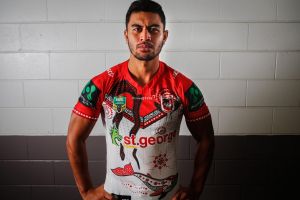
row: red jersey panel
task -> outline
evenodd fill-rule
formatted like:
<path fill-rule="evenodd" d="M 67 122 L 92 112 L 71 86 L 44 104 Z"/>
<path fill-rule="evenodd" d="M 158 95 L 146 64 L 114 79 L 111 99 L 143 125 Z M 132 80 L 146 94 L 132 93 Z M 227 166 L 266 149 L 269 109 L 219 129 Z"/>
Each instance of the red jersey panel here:
<path fill-rule="evenodd" d="M 139 105 L 138 114 L 145 117 L 157 109 L 161 111 L 159 116 L 163 116 L 168 112 L 180 105 L 184 107 L 184 113 L 186 120 L 191 121 L 202 119 L 209 115 L 208 109 L 204 101 L 203 95 L 196 85 L 189 79 L 182 74 L 173 69 L 162 62 L 160 62 L 160 67 L 157 73 L 151 81 L 146 86 L 142 87 L 135 81 L 132 78 L 128 71 L 128 61 L 127 61 L 113 67 L 92 79 L 83 90 L 78 102 L 75 106 L 74 111 L 77 114 L 90 119 L 97 119 L 103 109 L 102 104 L 107 96 L 110 94 L 116 96 L 122 94 L 127 97 L 130 96 L 135 98 L 126 98 L 126 106 L 131 112 L 135 104 Z M 113 104 L 113 100 L 111 98 L 110 101 L 105 101 L 111 105 Z M 127 118 L 134 117 L 128 114 Z M 158 118 L 156 114 L 156 120 Z M 156 121 L 153 118 L 152 121 Z M 142 125 L 143 126 L 151 122 Z"/>

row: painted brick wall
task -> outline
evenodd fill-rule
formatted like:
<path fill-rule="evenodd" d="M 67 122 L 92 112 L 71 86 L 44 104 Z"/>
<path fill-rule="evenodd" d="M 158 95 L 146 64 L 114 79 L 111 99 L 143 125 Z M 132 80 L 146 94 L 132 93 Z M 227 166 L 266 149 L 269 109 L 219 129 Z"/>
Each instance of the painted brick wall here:
<path fill-rule="evenodd" d="M 277 134 L 300 134 L 300 5 L 299 0 L 159 0 L 165 10 L 167 18 L 167 28 L 170 33 L 162 54 L 161 59 L 193 79 L 202 90 L 212 113 L 216 135 Z M 65 135 L 71 110 L 87 80 L 111 66 L 128 58 L 129 54 L 123 36 L 125 13 L 131 1 L 127 0 L 0 0 L 0 135 Z M 103 129 L 100 123 L 93 133 L 103 135 Z M 188 135 L 187 129 L 183 123 L 182 135 Z"/>

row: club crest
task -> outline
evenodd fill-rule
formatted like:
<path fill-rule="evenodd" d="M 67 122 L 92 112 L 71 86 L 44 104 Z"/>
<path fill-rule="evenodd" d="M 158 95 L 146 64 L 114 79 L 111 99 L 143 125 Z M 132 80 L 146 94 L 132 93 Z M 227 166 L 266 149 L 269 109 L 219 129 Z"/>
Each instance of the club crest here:
<path fill-rule="evenodd" d="M 169 89 L 163 89 L 160 93 L 159 97 L 160 97 L 161 108 L 163 112 L 168 113 L 174 110 L 175 110 L 176 97 L 173 95 Z"/>
<path fill-rule="evenodd" d="M 119 113 L 123 112 L 126 108 L 126 97 L 122 96 L 116 96 L 118 97 L 114 97 L 113 100 L 113 110 L 118 113 Z"/>

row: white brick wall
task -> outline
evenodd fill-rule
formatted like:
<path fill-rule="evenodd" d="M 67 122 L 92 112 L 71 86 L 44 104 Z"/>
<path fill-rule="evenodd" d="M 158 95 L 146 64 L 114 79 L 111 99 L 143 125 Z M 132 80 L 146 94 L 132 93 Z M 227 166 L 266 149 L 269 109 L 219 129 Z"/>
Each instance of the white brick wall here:
<path fill-rule="evenodd" d="M 48 14 L 48 20 L 51 21 L 96 21 L 103 20 L 105 15 L 105 11 L 104 13 L 105 7 L 104 5 L 105 1 L 103 0 L 48 0 L 47 2 Z"/>
<path fill-rule="evenodd" d="M 168 23 L 167 26 L 168 31 L 169 29 L 168 39 L 166 42 L 165 46 L 165 50 L 180 50 L 187 51 L 187 49 L 192 49 L 193 47 L 191 40 L 192 36 L 192 23 Z"/>
<path fill-rule="evenodd" d="M 32 135 L 32 134 L 39 135 L 49 134 L 53 133 L 52 121 L 51 116 L 51 110 L 46 108 L 0 108 L 0 131 L 1 135 L 21 135 L 25 134 Z"/>
<path fill-rule="evenodd" d="M 49 58 L 48 54 L 44 53 L 2 53 L 4 54 L 0 54 L 0 78 L 1 80 L 8 79 L 6 80 L 15 79 L 48 79 L 49 77 Z"/>
<path fill-rule="evenodd" d="M 0 81 L 0 95 L 1 93 L 0 103 L 1 107 L 24 107 L 24 98 L 23 85 L 21 81 Z"/>
<path fill-rule="evenodd" d="M 247 89 L 247 106 L 289 106 L 291 107 L 296 106 L 300 106 L 300 81 L 295 81 L 278 80 L 274 81 L 249 81 Z"/>
<path fill-rule="evenodd" d="M 220 3 L 220 18 L 224 19 L 225 20 L 230 20 L 234 21 L 238 20 L 259 21 L 272 21 L 276 19 L 276 0 L 251 0 L 253 1 L 245 0 L 221 0 Z"/>
<path fill-rule="evenodd" d="M 219 53 L 217 52 L 166 52 L 161 55 L 161 59 L 169 65 L 173 67 L 190 78 L 195 79 L 218 79 L 219 75 Z"/>
<path fill-rule="evenodd" d="M 274 50 L 272 51 L 281 50 L 300 50 L 300 23 L 254 23 L 249 25 L 248 49 L 253 50 Z"/>
<path fill-rule="evenodd" d="M 19 35 L 19 26 L 14 24 L 0 24 L 0 51 L 18 51 L 21 47 Z"/>
<path fill-rule="evenodd" d="M 107 65 L 105 65 L 107 69 L 110 67 L 122 62 L 128 59 L 130 55 L 130 53 L 128 52 L 108 52 L 110 53 L 106 53 L 106 58 L 105 56 L 106 64 Z"/>
<path fill-rule="evenodd" d="M 267 134 L 271 133 L 272 127 L 272 108 L 221 108 L 219 115 L 219 134 Z"/>
<path fill-rule="evenodd" d="M 220 62 L 221 68 L 220 77 L 223 79 L 274 79 L 275 74 L 275 70 L 276 54 L 267 52 L 225 52 L 221 54 Z"/>
<path fill-rule="evenodd" d="M 211 110 L 215 132 L 219 135 L 272 134 L 300 134 L 300 11 L 300 0 L 158 0 L 162 5 L 166 14 L 169 37 L 161 55 L 161 59 L 194 80 L 201 89 Z M 65 135 L 71 110 L 86 82 L 92 77 L 112 66 L 127 59 L 129 55 L 123 35 L 126 10 L 133 0 L 0 0 L 0 135 Z M 104 130 L 99 119 L 93 134 L 104 134 Z M 181 134 L 188 134 L 184 121 Z"/>
<path fill-rule="evenodd" d="M 63 23 L 61 24 L 27 24 L 21 25 L 21 30 L 22 50 L 36 50 L 40 51 L 55 50 L 76 50 L 76 24 L 67 24 Z"/>
<path fill-rule="evenodd" d="M 77 81 L 68 81 L 45 80 L 41 81 L 24 81 L 25 105 L 28 107 L 49 107 L 53 108 L 58 107 L 72 107 L 76 101 L 79 94 L 78 91 L 78 85 Z"/>
<path fill-rule="evenodd" d="M 246 81 L 242 80 L 205 80 L 201 81 L 196 81 L 196 83 L 200 88 L 204 95 L 205 99 L 206 99 L 209 106 L 245 106 L 246 104 Z"/>
<path fill-rule="evenodd" d="M 127 49 L 125 40 L 123 34 L 125 27 L 124 23 L 80 23 L 82 24 L 78 24 L 78 49 L 81 50 L 123 50 Z"/>
<path fill-rule="evenodd" d="M 101 53 L 51 53 L 50 58 L 50 69 L 51 79 L 89 79 L 97 74 L 98 74 L 105 70 L 105 54 Z"/>
<path fill-rule="evenodd" d="M 1 4 L 0 9 L 0 22 L 20 22 L 20 23 L 33 21 L 46 22 L 47 18 L 47 3 L 46 5 L 47 0 L 25 0 L 27 1 L 21 0 L 1 0 L 0 3 Z"/>
<path fill-rule="evenodd" d="M 239 23 L 194 23 L 193 25 L 191 41 L 191 46 L 195 49 L 200 49 L 223 50 L 234 50 L 236 49 L 241 50 L 245 50 L 247 45 L 247 38 L 248 28 L 247 24 Z"/>
<path fill-rule="evenodd" d="M 298 52 L 279 52 L 277 58 L 277 65 L 276 78 L 279 79 L 300 79 L 300 53 Z"/>
<path fill-rule="evenodd" d="M 298 0 L 277 0 L 277 14 L 278 12 L 277 18 L 278 20 L 295 21 L 300 20 L 300 11 L 299 13 L 300 7 L 300 1 Z"/>

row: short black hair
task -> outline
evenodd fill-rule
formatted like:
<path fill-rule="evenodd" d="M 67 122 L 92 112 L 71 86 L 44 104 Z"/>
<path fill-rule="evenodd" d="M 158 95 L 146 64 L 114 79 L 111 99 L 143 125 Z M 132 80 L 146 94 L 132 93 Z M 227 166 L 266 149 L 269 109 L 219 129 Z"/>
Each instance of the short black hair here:
<path fill-rule="evenodd" d="M 157 13 L 160 17 L 163 24 L 163 28 L 165 29 L 166 24 L 166 20 L 164 12 L 160 4 L 151 0 L 137 0 L 133 2 L 132 2 L 126 14 L 126 30 L 127 28 L 131 14 L 137 12 L 146 12 Z"/>

